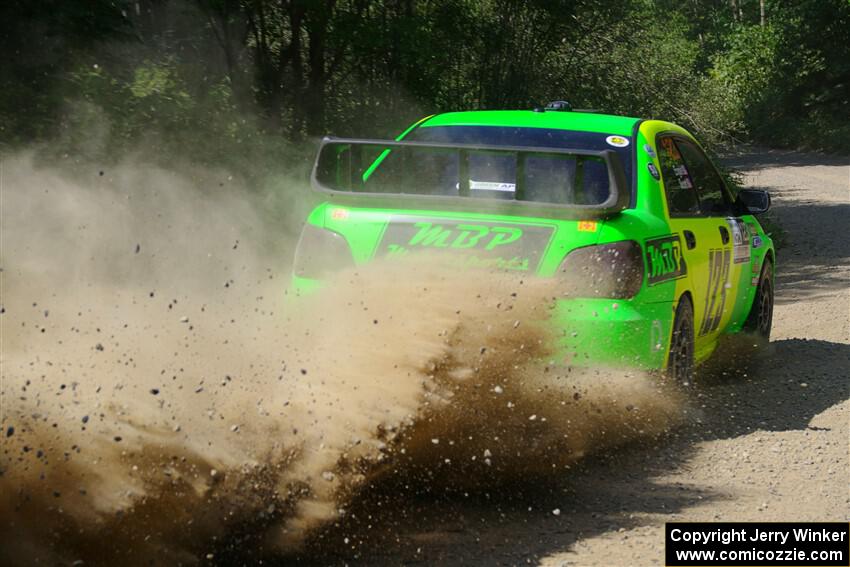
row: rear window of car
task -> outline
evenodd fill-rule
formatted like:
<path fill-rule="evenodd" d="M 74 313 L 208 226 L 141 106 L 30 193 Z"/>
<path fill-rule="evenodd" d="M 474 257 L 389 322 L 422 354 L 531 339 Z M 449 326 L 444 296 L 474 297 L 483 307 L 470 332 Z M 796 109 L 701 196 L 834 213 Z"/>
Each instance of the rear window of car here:
<path fill-rule="evenodd" d="M 552 129 L 479 126 L 441 126 L 419 128 L 410 133 L 404 140 L 458 144 L 476 144 L 500 146 L 518 146 L 599 151 L 609 149 L 617 152 L 623 165 L 627 180 L 631 180 L 631 141 L 628 137 L 594 133 Z M 522 200 L 547 203 L 596 205 L 605 202 L 610 193 L 608 173 L 604 161 L 596 157 L 564 154 L 527 155 L 523 170 L 524 192 Z M 394 151 L 385 156 L 366 181 L 366 186 L 377 192 L 397 190 L 403 178 L 406 192 L 446 195 L 457 195 L 459 190 L 459 162 L 457 152 L 435 150 L 402 152 Z M 511 200 L 516 198 L 517 170 L 515 156 L 483 152 L 471 152 L 468 157 L 470 197 Z"/>

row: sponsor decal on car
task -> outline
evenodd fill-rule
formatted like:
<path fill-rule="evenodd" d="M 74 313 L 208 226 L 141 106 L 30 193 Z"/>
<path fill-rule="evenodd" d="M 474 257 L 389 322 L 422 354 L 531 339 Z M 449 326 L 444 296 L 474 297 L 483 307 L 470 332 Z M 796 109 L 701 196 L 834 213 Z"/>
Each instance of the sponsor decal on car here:
<path fill-rule="evenodd" d="M 732 235 L 734 258 L 734 263 L 744 263 L 750 261 L 750 232 L 746 224 L 743 220 L 735 218 L 727 218 L 727 224 L 729 225 Z"/>
<path fill-rule="evenodd" d="M 331 211 L 331 218 L 334 220 L 343 221 L 349 219 L 349 211 L 345 209 L 340 208 L 336 208 Z"/>
<path fill-rule="evenodd" d="M 469 179 L 469 186 L 470 190 L 476 190 L 497 191 L 508 192 L 512 193 L 516 191 L 516 183 L 481 181 Z"/>
<path fill-rule="evenodd" d="M 691 189 L 693 186 L 689 172 L 687 168 L 684 164 L 674 165 L 673 170 L 676 178 L 680 189 Z"/>
<path fill-rule="evenodd" d="M 648 273 L 648 284 L 652 285 L 680 278 L 687 274 L 687 267 L 682 251 L 681 241 L 679 233 L 645 241 L 645 251 Z"/>
<path fill-rule="evenodd" d="M 628 138 L 613 135 L 606 138 L 606 142 L 610 145 L 616 147 L 626 147 L 630 144 Z"/>
<path fill-rule="evenodd" d="M 681 160 L 681 156 L 672 138 L 668 137 L 664 137 L 661 141 L 665 152 L 667 156 L 671 159 L 676 161 Z"/>
<path fill-rule="evenodd" d="M 699 336 L 705 335 L 718 329 L 724 310 L 727 297 L 727 292 L 729 281 L 730 264 L 732 250 L 727 248 L 709 250 L 709 275 L 705 297 L 705 303 L 703 313 L 703 319 L 699 331 Z"/>
<path fill-rule="evenodd" d="M 376 256 L 401 256 L 417 251 L 429 251 L 445 253 L 447 262 L 470 267 L 491 267 L 521 271 L 536 270 L 554 231 L 554 227 L 543 225 L 522 225 L 506 223 L 457 221 L 449 219 L 433 219 L 417 217 L 393 216 L 389 222 L 376 252 Z"/>
<path fill-rule="evenodd" d="M 650 333 L 650 350 L 654 352 L 662 350 L 664 336 L 660 320 L 657 319 L 652 321 Z"/>
<path fill-rule="evenodd" d="M 650 173 L 654 179 L 659 180 L 660 180 L 660 174 L 657 168 L 654 163 L 651 162 L 647 164 L 647 167 Z"/>

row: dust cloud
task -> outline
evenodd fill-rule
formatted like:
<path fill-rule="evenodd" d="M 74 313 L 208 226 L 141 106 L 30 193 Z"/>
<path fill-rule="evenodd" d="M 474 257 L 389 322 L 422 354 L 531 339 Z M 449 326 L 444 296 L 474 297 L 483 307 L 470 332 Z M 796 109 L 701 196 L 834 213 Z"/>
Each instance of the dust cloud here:
<path fill-rule="evenodd" d="M 7 564 L 84 561 L 88 564 L 191 563 L 238 555 L 240 544 L 259 556 L 297 550 L 320 527 L 345 520 L 348 505 L 361 489 L 392 471 L 406 470 L 412 477 L 474 487 L 535 474 L 558 473 L 587 453 L 632 440 L 661 434 L 682 420 L 683 402 L 677 394 L 645 375 L 564 367 L 555 357 L 553 331 L 545 322 L 557 291 L 550 282 L 503 274 L 447 271 L 428 259 L 374 264 L 365 269 L 340 273 L 323 291 L 300 299 L 286 292 L 291 247 L 302 212 L 277 200 L 248 192 L 222 172 L 173 172 L 128 163 L 108 169 L 69 172 L 35 165 L 30 157 L 5 159 L 2 174 L 2 451 L 0 455 L 0 562 Z"/>

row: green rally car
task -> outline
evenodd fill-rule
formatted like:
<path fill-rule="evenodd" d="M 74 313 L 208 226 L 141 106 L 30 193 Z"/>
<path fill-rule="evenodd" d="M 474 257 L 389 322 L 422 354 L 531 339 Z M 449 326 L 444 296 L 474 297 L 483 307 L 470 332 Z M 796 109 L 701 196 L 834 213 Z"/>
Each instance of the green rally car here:
<path fill-rule="evenodd" d="M 296 251 L 293 285 L 297 292 L 310 292 L 334 269 L 422 251 L 443 254 L 452 264 L 530 273 L 542 278 L 560 278 L 567 291 L 552 312 L 552 325 L 583 329 L 581 333 L 563 333 L 560 346 L 571 363 L 665 371 L 678 381 L 690 381 L 694 367 L 711 356 L 721 336 L 747 331 L 769 338 L 773 307 L 774 246 L 754 215 L 765 212 L 771 203 L 767 192 L 754 190 L 732 192 L 692 135 L 670 122 L 574 111 L 562 101 L 532 110 L 454 112 L 425 117 L 394 140 L 323 139 L 311 180 L 324 200 L 310 212 Z"/>

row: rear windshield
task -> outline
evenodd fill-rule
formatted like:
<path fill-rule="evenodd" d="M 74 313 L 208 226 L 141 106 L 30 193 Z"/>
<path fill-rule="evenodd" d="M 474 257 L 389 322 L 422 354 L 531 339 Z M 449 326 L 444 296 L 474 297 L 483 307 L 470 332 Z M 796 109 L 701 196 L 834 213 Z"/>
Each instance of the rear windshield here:
<path fill-rule="evenodd" d="M 419 128 L 410 133 L 405 140 L 460 144 L 477 144 L 587 150 L 615 150 L 620 157 L 627 179 L 631 180 L 631 141 L 629 137 L 554 129 L 478 126 L 442 126 Z M 596 157 L 564 154 L 527 156 L 523 172 L 524 189 L 523 200 L 548 203 L 596 205 L 605 202 L 610 193 L 608 173 L 604 161 Z M 386 154 L 364 179 L 367 189 L 376 192 L 397 191 L 403 183 L 406 192 L 446 195 L 457 195 L 459 190 L 459 163 L 457 151 L 416 151 L 414 156 L 395 150 Z M 516 161 L 513 155 L 473 152 L 469 156 L 469 192 L 471 197 L 512 200 L 517 198 L 516 192 L 517 180 Z"/>

